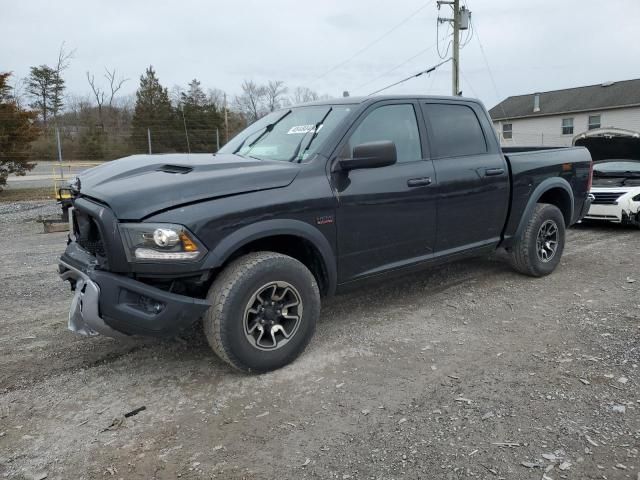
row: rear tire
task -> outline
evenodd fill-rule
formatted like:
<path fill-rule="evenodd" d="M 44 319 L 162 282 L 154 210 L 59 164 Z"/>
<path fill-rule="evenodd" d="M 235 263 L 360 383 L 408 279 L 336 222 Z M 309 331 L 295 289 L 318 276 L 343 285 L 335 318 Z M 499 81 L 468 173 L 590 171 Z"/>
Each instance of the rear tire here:
<path fill-rule="evenodd" d="M 523 232 L 510 251 L 510 264 L 514 269 L 523 274 L 536 277 L 541 277 L 552 273 L 560 262 L 564 247 L 565 239 L 565 225 L 564 218 L 561 212 L 556 206 L 548 204 L 537 204 Z"/>
<path fill-rule="evenodd" d="M 291 362 L 302 353 L 313 336 L 320 311 L 320 295 L 317 283 L 312 273 L 300 261 L 288 256 L 271 252 L 256 252 L 241 257 L 231 263 L 216 279 L 209 290 L 208 297 L 212 305 L 203 318 L 204 332 L 211 347 L 220 358 L 237 369 L 249 372 L 265 372 L 277 369 Z"/>

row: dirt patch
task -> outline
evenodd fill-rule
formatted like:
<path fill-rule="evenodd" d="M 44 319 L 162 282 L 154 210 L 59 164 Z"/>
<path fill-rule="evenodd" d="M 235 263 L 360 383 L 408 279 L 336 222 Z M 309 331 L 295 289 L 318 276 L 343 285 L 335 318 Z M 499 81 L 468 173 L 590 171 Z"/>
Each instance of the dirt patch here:
<path fill-rule="evenodd" d="M 6 187 L 0 192 L 0 203 L 16 202 L 21 201 L 44 200 L 50 200 L 54 199 L 53 187 L 20 188 Z"/>
<path fill-rule="evenodd" d="M 56 256 L 64 249 L 65 234 L 40 235 L 41 226 L 29 221 L 40 213 L 38 208 L 0 215 L 2 261 L 0 273 L 0 474 L 10 478 L 83 478 L 87 479 L 212 478 L 232 479 L 315 478 L 443 478 L 539 479 L 547 478 L 638 478 L 640 438 L 638 371 L 640 328 L 640 238 L 635 230 L 605 227 L 581 227 L 570 231 L 562 264 L 552 276 L 534 280 L 514 273 L 500 261 L 479 259 L 456 264 L 326 301 L 316 336 L 301 358 L 283 370 L 260 376 L 238 374 L 219 361 L 197 335 L 193 342 L 144 340 L 122 343 L 106 338 L 82 339 L 66 331 L 66 316 L 71 294 L 55 273 Z M 143 406 L 147 408 L 125 419 L 124 414 Z"/>

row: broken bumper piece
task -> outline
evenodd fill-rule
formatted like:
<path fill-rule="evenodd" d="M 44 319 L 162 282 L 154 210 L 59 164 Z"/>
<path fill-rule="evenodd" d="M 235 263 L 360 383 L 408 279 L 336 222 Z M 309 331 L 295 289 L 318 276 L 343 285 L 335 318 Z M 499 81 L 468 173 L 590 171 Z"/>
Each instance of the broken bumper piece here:
<path fill-rule="evenodd" d="M 99 305 L 100 289 L 98 285 L 90 279 L 88 275 L 77 269 L 63 262 L 60 262 L 61 270 L 64 269 L 60 274 L 61 279 L 71 281 L 74 286 L 75 290 L 69 313 L 68 325 L 68 329 L 73 332 L 86 336 L 93 336 L 101 334 L 115 338 L 125 336 L 121 333 L 109 327 L 99 315 Z"/>
<path fill-rule="evenodd" d="M 209 301 L 171 293 L 148 285 L 124 276 L 93 269 L 82 270 L 61 259 L 59 263 L 60 278 L 70 281 L 75 291 L 70 310 L 68 326 L 69 330 L 82 335 L 89 336 L 102 335 L 117 338 L 133 335 L 154 336 L 166 337 L 175 335 L 198 320 L 210 306 Z"/>

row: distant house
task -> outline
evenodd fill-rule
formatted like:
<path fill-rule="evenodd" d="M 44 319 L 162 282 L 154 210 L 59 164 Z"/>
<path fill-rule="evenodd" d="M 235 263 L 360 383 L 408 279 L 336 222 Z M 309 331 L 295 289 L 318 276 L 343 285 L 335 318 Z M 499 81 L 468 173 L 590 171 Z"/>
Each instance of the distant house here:
<path fill-rule="evenodd" d="M 618 129 L 640 132 L 640 79 L 636 79 L 546 92 L 528 94 L 509 97 L 491 109 L 490 113 L 496 130 L 503 146 L 570 146 L 575 137 L 585 132 L 596 129 Z"/>

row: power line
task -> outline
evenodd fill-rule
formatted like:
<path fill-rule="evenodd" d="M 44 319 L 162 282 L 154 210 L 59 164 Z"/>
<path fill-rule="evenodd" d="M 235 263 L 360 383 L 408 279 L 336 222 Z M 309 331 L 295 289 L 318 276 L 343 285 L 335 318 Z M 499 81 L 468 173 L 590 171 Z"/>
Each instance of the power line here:
<path fill-rule="evenodd" d="M 505 118 L 508 117 L 507 116 L 501 101 L 500 101 L 501 97 L 498 91 L 497 85 L 488 61 L 484 48 L 480 39 L 478 30 L 476 25 L 474 25 L 474 33 L 481 51 L 482 56 L 484 61 L 492 83 L 493 88 L 497 98 L 500 103 L 499 104 Z M 475 20 L 471 23 L 475 24 Z"/>
<path fill-rule="evenodd" d="M 443 59 L 447 57 L 451 44 L 451 40 L 449 42 L 444 53 L 440 53 L 440 37 L 439 33 L 440 21 L 437 21 L 436 26 L 436 41 L 437 51 L 440 58 Z M 449 29 L 451 25 L 448 22 L 446 29 L 447 29 L 445 34 L 442 38 L 442 40 L 449 36 Z"/>
<path fill-rule="evenodd" d="M 452 59 L 449 58 L 425 70 L 419 72 L 406 78 L 371 93 L 366 96 L 374 95 L 390 88 L 398 85 L 407 81 L 411 79 L 416 78 L 424 74 L 428 74 L 432 72 L 442 65 L 446 63 Z"/>
<path fill-rule="evenodd" d="M 471 84 L 468 79 L 464 74 L 463 70 L 461 68 L 460 72 L 462 77 L 465 82 L 469 87 L 472 93 L 475 98 L 479 98 L 478 94 L 477 93 Z"/>
<path fill-rule="evenodd" d="M 356 92 L 393 72 L 423 54 L 437 46 L 438 40 L 435 43 L 426 48 L 421 50 L 404 61 L 383 73 L 361 85 L 354 90 Z M 446 36 L 450 35 L 447 31 Z M 444 59 L 444 56 L 439 58 Z M 444 36 L 443 38 L 440 40 L 444 40 Z"/>
<path fill-rule="evenodd" d="M 428 87 L 426 93 L 429 94 L 433 91 L 434 83 L 435 85 L 436 75 L 434 74 Z"/>
<path fill-rule="evenodd" d="M 419 13 L 432 4 L 434 0 L 430 0 L 407 17 L 383 34 L 359 50 L 347 59 L 334 66 L 318 77 L 310 82 L 313 83 L 324 78 L 334 71 L 340 68 L 388 36 L 406 23 Z"/>
<path fill-rule="evenodd" d="M 434 44 L 420 51 L 406 60 L 387 71 L 372 79 L 356 88 L 355 91 L 359 91 L 359 90 L 384 77 L 393 72 L 399 68 L 405 65 L 416 58 L 430 50 L 436 45 Z"/>

